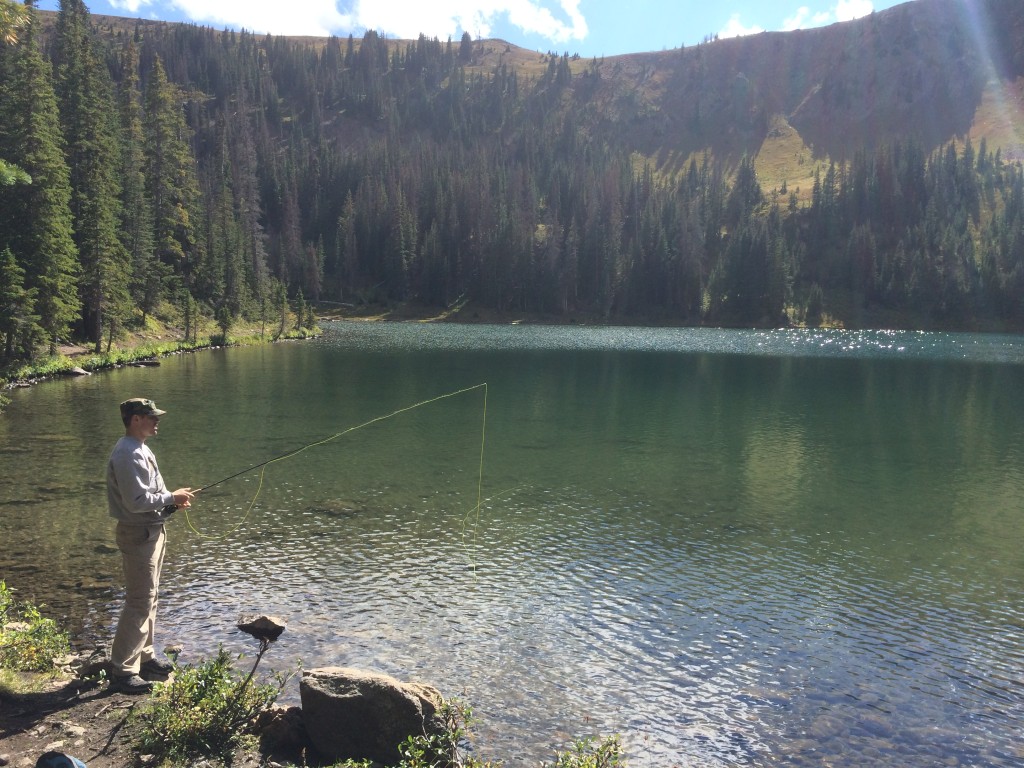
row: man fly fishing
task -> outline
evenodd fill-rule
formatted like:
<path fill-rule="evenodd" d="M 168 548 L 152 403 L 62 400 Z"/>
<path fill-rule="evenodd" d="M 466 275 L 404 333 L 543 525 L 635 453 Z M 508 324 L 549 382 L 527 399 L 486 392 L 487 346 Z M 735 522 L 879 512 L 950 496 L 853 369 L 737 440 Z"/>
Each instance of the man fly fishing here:
<path fill-rule="evenodd" d="M 166 413 L 148 399 L 132 398 L 119 404 L 125 433 L 114 446 L 107 465 L 106 480 L 109 512 L 116 520 L 116 541 L 122 556 L 126 593 L 111 650 L 112 675 L 109 688 L 126 693 L 143 693 L 152 689 L 152 679 L 165 679 L 172 669 L 170 662 L 158 655 L 154 647 L 154 639 L 159 585 L 166 544 L 165 521 L 178 507 L 190 507 L 194 494 L 190 486 L 168 492 L 152 450 L 145 444 L 147 439 L 157 435 L 160 417 Z"/>

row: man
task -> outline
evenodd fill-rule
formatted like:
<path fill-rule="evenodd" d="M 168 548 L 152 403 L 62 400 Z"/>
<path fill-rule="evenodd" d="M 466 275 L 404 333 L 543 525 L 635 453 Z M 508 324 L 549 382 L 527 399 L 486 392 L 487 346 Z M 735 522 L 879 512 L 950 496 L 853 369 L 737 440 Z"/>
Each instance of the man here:
<path fill-rule="evenodd" d="M 177 507 L 190 507 L 194 495 L 189 487 L 168 491 L 158 468 L 155 456 L 145 442 L 158 434 L 158 422 L 165 411 L 158 409 L 152 399 L 132 398 L 119 405 L 125 433 L 115 445 L 108 461 L 106 480 L 109 512 L 117 521 L 116 540 L 122 556 L 126 590 L 124 606 L 117 625 L 111 653 L 112 673 L 110 685 L 112 690 L 128 693 L 144 693 L 152 688 L 152 679 L 165 679 L 172 669 L 171 663 L 156 654 L 154 640 L 159 584 L 166 543 L 164 521 Z"/>

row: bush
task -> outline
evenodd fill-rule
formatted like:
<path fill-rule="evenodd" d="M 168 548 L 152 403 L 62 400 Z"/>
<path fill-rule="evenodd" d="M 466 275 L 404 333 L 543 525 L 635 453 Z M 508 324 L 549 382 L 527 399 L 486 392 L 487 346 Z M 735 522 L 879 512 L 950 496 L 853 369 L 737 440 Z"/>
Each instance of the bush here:
<path fill-rule="evenodd" d="M 553 768 L 617 768 L 626 764 L 621 760 L 622 752 L 621 744 L 617 736 L 611 736 L 598 741 L 588 738 L 577 741 L 568 752 L 558 753 Z"/>
<path fill-rule="evenodd" d="M 44 617 L 36 606 L 26 603 L 20 603 L 14 600 L 13 594 L 4 581 L 0 579 L 0 667 L 14 671 L 51 672 L 56 669 L 56 659 L 68 654 L 70 649 L 67 633 L 60 630 L 55 621 Z"/>
<path fill-rule="evenodd" d="M 178 764 L 195 758 L 208 757 L 227 759 L 241 743 L 257 715 L 271 705 L 276 699 L 282 686 L 250 684 L 250 677 L 240 681 L 233 673 L 229 654 L 222 648 L 214 659 L 176 670 L 173 680 L 156 686 L 153 696 L 131 715 L 136 746 L 141 753 Z"/>
<path fill-rule="evenodd" d="M 439 712 L 445 723 L 445 731 L 436 735 L 410 737 L 399 746 L 403 759 L 395 768 L 496 768 L 500 763 L 485 762 L 466 754 L 472 714 L 470 708 L 455 700 L 446 700 Z M 556 761 L 542 768 L 623 768 L 621 743 L 616 735 L 599 740 L 588 738 L 576 741 L 568 752 L 556 753 Z M 366 768 L 366 764 L 353 761 L 341 764 L 341 768 Z"/>
<path fill-rule="evenodd" d="M 438 712 L 445 725 L 444 730 L 438 734 L 408 737 L 398 748 L 403 758 L 396 768 L 493 768 L 493 764 L 462 754 L 468 742 L 468 728 L 472 721 L 471 709 L 457 700 L 445 700 Z"/>

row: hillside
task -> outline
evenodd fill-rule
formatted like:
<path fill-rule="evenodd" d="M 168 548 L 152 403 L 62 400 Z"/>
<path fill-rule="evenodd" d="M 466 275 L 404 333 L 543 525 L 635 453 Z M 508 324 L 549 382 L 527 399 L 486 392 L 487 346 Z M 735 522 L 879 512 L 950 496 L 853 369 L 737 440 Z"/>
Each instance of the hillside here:
<path fill-rule="evenodd" d="M 620 142 L 663 169 L 679 169 L 693 156 L 707 151 L 736 163 L 744 155 L 761 158 L 758 169 L 774 182 L 806 180 L 815 161 L 849 159 L 856 151 L 914 137 L 928 152 L 951 140 L 986 139 L 990 149 L 1001 148 L 1003 159 L 1024 159 L 1024 3 L 1012 0 L 915 0 L 857 20 L 814 29 L 768 33 L 703 43 L 692 47 L 603 58 L 597 61 L 571 57 L 572 84 L 564 102 L 584 116 L 591 131 Z M 489 76 L 501 66 L 517 72 L 523 81 L 542 79 L 552 55 L 519 48 L 500 39 L 477 40 L 465 71 Z M 110 34 L 164 23 L 95 15 L 96 26 Z M 292 42 L 323 49 L 326 38 L 287 38 Z M 386 40 L 390 49 L 402 50 L 414 41 Z"/>
<path fill-rule="evenodd" d="M 221 325 L 281 314 L 306 300 L 366 312 L 387 312 L 405 304 L 443 316 L 536 316 L 558 321 L 772 326 L 793 323 L 1002 330 L 1024 328 L 1024 4 L 1017 0 L 917 0 L 856 21 L 816 29 L 705 42 L 688 48 L 587 60 L 569 54 L 526 51 L 499 40 L 389 40 L 369 31 L 361 39 L 275 37 L 186 25 L 89 15 L 80 0 L 69 0 L 58 14 L 40 12 L 41 30 L 0 51 L 0 160 L 21 162 L 34 183 L 0 188 L 0 276 L 15 283 L 14 317 L 0 317 L 5 357 L 32 356 L 46 339 L 52 349 L 70 336 L 93 343 L 141 323 L 159 306 L 173 305 L 181 317 L 167 318 L 187 331 L 213 315 Z"/>

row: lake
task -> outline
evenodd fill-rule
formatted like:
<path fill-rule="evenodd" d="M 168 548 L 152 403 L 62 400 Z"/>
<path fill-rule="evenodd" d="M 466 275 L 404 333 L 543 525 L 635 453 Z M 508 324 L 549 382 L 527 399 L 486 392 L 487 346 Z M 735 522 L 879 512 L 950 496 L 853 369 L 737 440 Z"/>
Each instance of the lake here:
<path fill-rule="evenodd" d="M 181 662 L 197 662 L 223 647 L 252 656 L 257 649 L 233 627 L 239 615 L 259 610 L 283 617 L 289 628 L 266 657 L 268 670 L 345 664 L 427 682 L 473 707 L 476 753 L 514 765 L 539 764 L 578 737 L 618 733 L 635 766 L 1022 765 L 1024 745 L 1024 337 L 896 332 L 774 331 L 361 323 L 331 323 L 318 340 L 203 352 L 164 359 L 159 368 L 129 368 L 15 391 L 0 424 L 0 578 L 65 622 L 85 642 L 108 643 L 120 594 L 120 563 L 105 506 L 103 475 L 107 455 L 122 430 L 116 404 L 131 395 L 152 397 L 167 413 L 152 444 L 170 487 L 213 485 L 172 522 L 162 591 L 160 641 L 184 644 Z M 223 478 L 276 457 L 285 457 L 223 483 Z M 283 698 L 298 701 L 295 679 Z"/>

